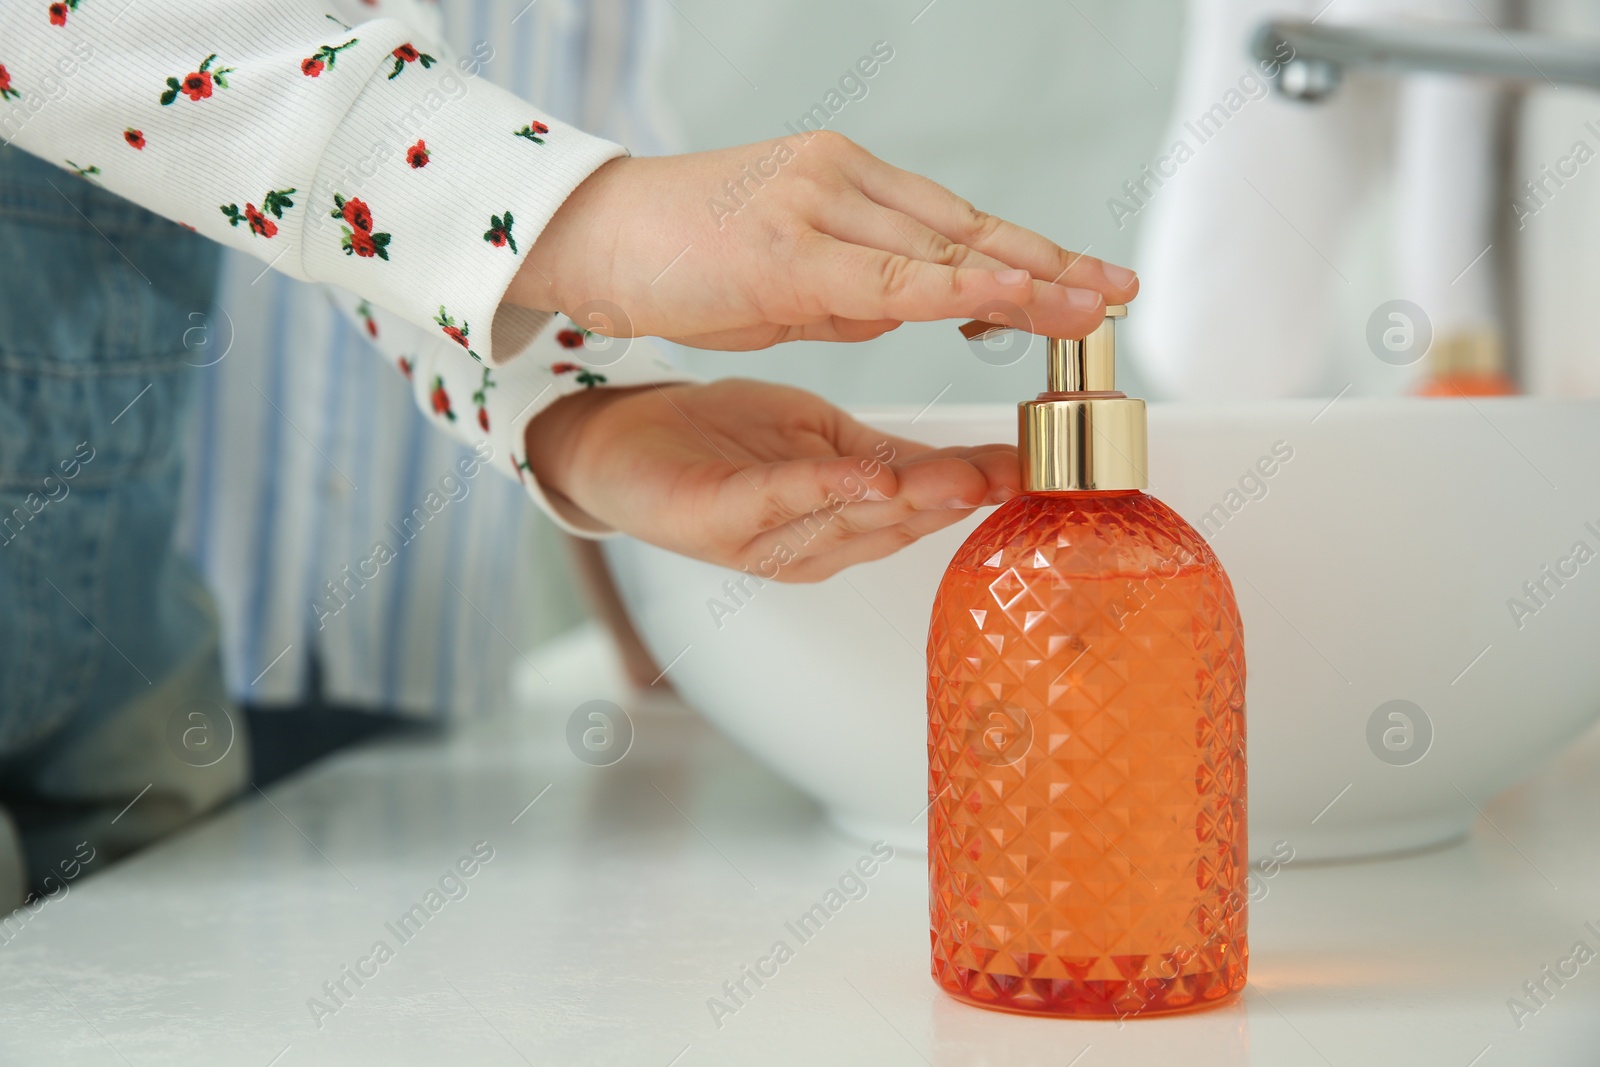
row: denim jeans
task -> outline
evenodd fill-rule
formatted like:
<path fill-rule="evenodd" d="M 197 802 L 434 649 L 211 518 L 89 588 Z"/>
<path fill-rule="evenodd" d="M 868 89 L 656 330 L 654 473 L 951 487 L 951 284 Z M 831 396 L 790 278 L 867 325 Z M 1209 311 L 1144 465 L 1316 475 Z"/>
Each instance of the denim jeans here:
<path fill-rule="evenodd" d="M 249 764 L 243 720 L 226 702 L 219 667 L 215 611 L 193 570 L 172 548 L 186 418 L 197 384 L 219 257 L 218 246 L 75 176 L 8 146 L 0 147 L 0 915 L 21 878 L 37 887 L 71 857 L 83 860 L 83 841 L 101 864 L 173 828 L 240 788 Z M 20 826 L 25 863 L 21 865 L 13 842 Z"/>

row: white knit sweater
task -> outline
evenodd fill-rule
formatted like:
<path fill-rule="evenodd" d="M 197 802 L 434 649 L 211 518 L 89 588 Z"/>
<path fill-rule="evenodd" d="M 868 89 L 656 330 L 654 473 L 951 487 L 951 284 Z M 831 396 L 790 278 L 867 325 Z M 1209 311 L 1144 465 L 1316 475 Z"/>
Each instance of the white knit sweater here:
<path fill-rule="evenodd" d="M 489 440 L 499 469 L 522 479 L 535 499 L 566 527 L 588 533 L 593 525 L 563 501 L 549 501 L 527 473 L 523 431 L 530 419 L 559 396 L 588 387 L 678 379 L 680 375 L 643 346 L 618 359 L 619 346 L 574 330 L 544 331 L 550 317 L 502 302 L 503 295 L 542 228 L 579 182 L 624 148 L 570 127 L 479 77 L 474 55 L 453 56 L 440 42 L 434 9 L 418 0 L 218 0 L 7 0 L 0 8 L 0 138 L 295 277 L 344 289 L 340 303 L 353 311 L 364 301 L 393 313 L 416 329 L 391 351 L 425 411 L 466 441 Z"/>

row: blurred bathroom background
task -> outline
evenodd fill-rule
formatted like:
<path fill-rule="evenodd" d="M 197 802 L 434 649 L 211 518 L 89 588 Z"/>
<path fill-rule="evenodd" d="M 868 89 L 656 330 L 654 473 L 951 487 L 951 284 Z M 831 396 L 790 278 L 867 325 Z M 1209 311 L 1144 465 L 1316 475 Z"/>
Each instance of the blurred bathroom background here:
<path fill-rule="evenodd" d="M 1599 94 L 1533 83 L 1524 90 L 1465 77 L 1350 74 L 1330 100 L 1314 105 L 1258 95 L 1261 78 L 1243 82 L 1243 106 L 1199 132 L 1194 123 L 1256 67 L 1248 41 L 1255 24 L 1275 15 L 1346 24 L 1451 23 L 1479 29 L 1518 27 L 1600 40 L 1600 5 L 1587 0 L 1309 0 L 1305 2 L 1042 0 L 826 0 L 734 6 L 718 0 L 676 0 L 659 85 L 688 150 L 748 142 L 798 121 L 877 40 L 891 44 L 895 58 L 830 123 L 892 163 L 933 177 L 982 207 L 1039 230 L 1064 245 L 1133 266 L 1147 283 L 1127 330 L 1126 389 L 1154 400 L 1291 395 L 1393 395 L 1412 390 L 1424 367 L 1374 359 L 1367 332 L 1374 311 L 1391 299 L 1410 299 L 1434 314 L 1433 330 L 1494 325 L 1524 391 L 1545 394 L 1600 392 L 1590 293 L 1600 272 L 1593 232 L 1600 183 L 1588 179 L 1587 158 L 1599 149 Z M 684 354 L 684 362 L 705 374 L 747 374 L 802 385 L 849 405 L 1016 401 L 1039 389 L 1038 358 L 999 368 L 978 360 L 948 324 L 908 325 L 868 346 L 803 345 L 779 354 Z M 1180 138 L 1197 147 L 1160 185 L 1145 177 Z M 1218 245 L 1210 272 L 1191 244 L 1201 237 Z M 1201 231 L 1186 249 L 1152 229 Z M 1183 189 L 1207 181 L 1233 186 L 1224 194 Z M 1193 299 L 1215 306 L 1208 315 L 1181 305 Z M 1259 369 L 1278 357 L 1294 367 Z M 1260 336 L 1263 322 L 1284 336 Z"/>

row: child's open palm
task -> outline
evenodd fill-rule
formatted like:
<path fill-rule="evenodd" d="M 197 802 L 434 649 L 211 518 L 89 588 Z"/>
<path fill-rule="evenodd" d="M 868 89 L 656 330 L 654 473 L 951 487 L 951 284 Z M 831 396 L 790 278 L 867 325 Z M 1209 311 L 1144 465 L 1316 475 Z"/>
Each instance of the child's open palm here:
<path fill-rule="evenodd" d="M 1021 488 L 1016 449 L 1008 444 L 938 450 L 867 427 L 813 394 L 774 384 L 734 379 L 705 384 L 588 391 L 562 399 L 529 426 L 529 454 L 540 482 L 602 522 L 673 551 L 781 581 L 817 581 L 855 563 L 879 558 L 968 515 L 975 506 L 1000 502 Z"/>

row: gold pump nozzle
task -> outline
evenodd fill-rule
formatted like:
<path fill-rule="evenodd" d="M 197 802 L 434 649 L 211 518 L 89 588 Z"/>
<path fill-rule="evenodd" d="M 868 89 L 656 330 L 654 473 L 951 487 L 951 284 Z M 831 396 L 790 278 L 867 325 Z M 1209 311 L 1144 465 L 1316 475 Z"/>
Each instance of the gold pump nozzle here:
<path fill-rule="evenodd" d="M 1049 338 L 1047 350 L 1047 391 L 1019 405 L 1019 447 L 1025 491 L 1034 492 L 1145 489 L 1147 485 L 1147 436 L 1145 402 L 1115 390 L 1115 321 L 1126 316 L 1126 305 L 1110 305 L 1103 322 L 1084 339 Z M 960 330 L 971 341 L 996 330 L 1010 328 L 974 320 Z"/>

